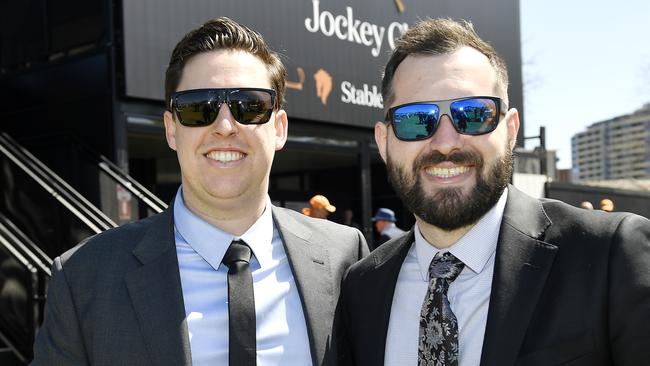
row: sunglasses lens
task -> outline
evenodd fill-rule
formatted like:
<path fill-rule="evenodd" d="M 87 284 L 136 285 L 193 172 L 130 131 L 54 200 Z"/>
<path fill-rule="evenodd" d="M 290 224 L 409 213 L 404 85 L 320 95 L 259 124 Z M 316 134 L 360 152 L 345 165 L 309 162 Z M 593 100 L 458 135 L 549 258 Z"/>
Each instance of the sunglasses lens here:
<path fill-rule="evenodd" d="M 412 141 L 425 139 L 432 136 L 436 129 L 439 116 L 439 107 L 434 104 L 426 104 L 415 104 L 399 107 L 393 110 L 392 122 L 395 135 L 399 140 Z"/>
<path fill-rule="evenodd" d="M 472 135 L 479 135 L 491 132 L 495 129 L 498 124 L 498 120 L 499 112 L 495 100 L 484 98 L 471 98 L 453 102 L 450 106 L 452 119 L 456 128 L 461 134 Z"/>
<path fill-rule="evenodd" d="M 231 112 L 233 116 L 239 123 L 246 124 L 262 124 L 268 122 L 273 111 L 273 96 L 269 91 L 259 90 L 237 90 L 232 92 L 229 96 L 231 108 Z"/>
<path fill-rule="evenodd" d="M 208 91 L 197 90 L 185 92 L 176 96 L 174 109 L 179 119 L 180 123 L 186 126 L 205 126 L 210 124 L 216 119 L 218 112 L 218 104 L 217 95 Z"/>
<path fill-rule="evenodd" d="M 272 90 L 260 89 L 199 89 L 180 92 L 173 97 L 173 108 L 181 124 L 188 126 L 206 126 L 212 124 L 217 117 L 221 104 L 227 101 L 231 112 L 236 121 L 242 124 L 262 124 L 268 122 L 273 112 L 275 94 Z"/>

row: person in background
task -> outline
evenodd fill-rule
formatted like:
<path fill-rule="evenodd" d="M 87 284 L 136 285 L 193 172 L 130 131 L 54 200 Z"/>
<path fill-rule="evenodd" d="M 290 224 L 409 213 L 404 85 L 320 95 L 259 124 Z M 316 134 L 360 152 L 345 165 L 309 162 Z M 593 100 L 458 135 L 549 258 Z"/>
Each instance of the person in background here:
<path fill-rule="evenodd" d="M 584 209 L 593 210 L 594 208 L 591 202 L 587 201 L 584 201 L 580 203 L 580 207 Z"/>
<path fill-rule="evenodd" d="M 336 212 L 336 207 L 330 204 L 329 200 L 325 196 L 321 195 L 315 195 L 309 200 L 310 207 L 303 208 L 302 211 L 303 214 L 314 218 L 327 219 L 330 214 Z"/>
<path fill-rule="evenodd" d="M 380 235 L 380 236 L 375 247 L 379 246 L 389 240 L 401 236 L 406 232 L 396 226 L 396 217 L 394 211 L 390 209 L 386 208 L 379 208 L 376 213 L 372 219 L 375 228 Z"/>
<path fill-rule="evenodd" d="M 361 226 L 355 221 L 354 220 L 354 213 L 352 209 L 349 208 L 344 210 L 343 214 L 344 218 L 343 220 L 343 224 L 349 226 L 356 228 L 360 230 Z"/>
<path fill-rule="evenodd" d="M 600 208 L 602 211 L 609 212 L 613 212 L 614 210 L 614 203 L 611 199 L 605 198 L 600 201 Z"/>
<path fill-rule="evenodd" d="M 315 220 L 294 211 L 272 205 L 268 192 L 270 170 L 276 151 L 281 150 L 287 140 L 288 122 L 286 111 L 282 110 L 286 72 L 279 58 L 258 33 L 223 16 L 209 21 L 186 34 L 173 50 L 166 74 L 164 123 L 167 145 L 178 154 L 182 183 L 171 205 L 163 213 L 98 234 L 55 259 L 48 291 L 44 322 L 36 337 L 34 365 L 78 366 L 83 365 L 226 365 L 235 366 L 336 365 L 332 328 L 341 279 L 346 269 L 369 251 L 359 230 L 323 220 Z"/>

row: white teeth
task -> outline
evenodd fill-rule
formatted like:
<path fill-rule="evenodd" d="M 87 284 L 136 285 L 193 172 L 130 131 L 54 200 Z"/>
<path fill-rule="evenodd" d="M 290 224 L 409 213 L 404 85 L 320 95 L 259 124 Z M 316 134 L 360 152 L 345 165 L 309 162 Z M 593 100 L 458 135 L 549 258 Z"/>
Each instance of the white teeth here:
<path fill-rule="evenodd" d="M 460 167 L 448 168 L 433 167 L 425 170 L 426 173 L 433 176 L 443 178 L 448 178 L 460 175 L 469 171 L 469 167 L 465 166 L 458 166 Z"/>
<path fill-rule="evenodd" d="M 205 155 L 210 159 L 222 162 L 229 162 L 239 160 L 244 158 L 244 154 L 240 152 L 232 151 L 212 151 Z"/>

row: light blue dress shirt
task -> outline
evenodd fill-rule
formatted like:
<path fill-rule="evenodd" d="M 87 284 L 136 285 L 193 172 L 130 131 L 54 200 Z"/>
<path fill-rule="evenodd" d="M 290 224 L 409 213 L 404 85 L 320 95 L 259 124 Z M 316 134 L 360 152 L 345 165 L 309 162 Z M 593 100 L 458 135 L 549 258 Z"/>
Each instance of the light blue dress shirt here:
<path fill-rule="evenodd" d="M 222 258 L 233 239 L 242 239 L 250 246 L 254 255 L 251 264 L 255 301 L 256 323 L 257 366 L 288 365 L 302 366 L 312 364 L 306 324 L 298 291 L 281 239 L 272 219 L 270 198 L 261 217 L 239 238 L 215 227 L 191 212 L 184 204 L 180 187 L 174 202 L 174 216 L 176 251 L 178 256 L 182 288 L 193 366 L 214 365 L 228 365 L 228 343 L 229 335 L 228 318 L 227 267 L 221 264 Z"/>
<path fill-rule="evenodd" d="M 449 287 L 448 294 L 451 309 L 457 317 L 459 330 L 459 366 L 475 366 L 480 364 L 480 360 L 487 318 L 498 235 L 507 198 L 507 188 L 495 206 L 484 215 L 470 231 L 445 251 L 449 251 L 466 265 L 457 278 Z M 439 250 L 427 242 L 416 224 L 415 229 L 415 242 L 410 249 L 400 270 L 393 298 L 386 345 L 385 366 L 416 366 L 418 359 L 419 324 L 422 304 L 428 288 L 429 279 L 428 268 L 433 258 Z"/>

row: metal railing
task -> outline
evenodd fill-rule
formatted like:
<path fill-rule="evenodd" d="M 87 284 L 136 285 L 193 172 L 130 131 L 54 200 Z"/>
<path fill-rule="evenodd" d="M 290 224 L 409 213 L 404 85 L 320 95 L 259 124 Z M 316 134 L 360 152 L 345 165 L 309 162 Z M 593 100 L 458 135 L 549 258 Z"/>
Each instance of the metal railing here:
<path fill-rule="evenodd" d="M 42 320 L 42 312 L 44 301 L 44 293 L 47 279 L 50 274 L 49 268 L 43 267 L 43 263 L 33 255 L 25 244 L 18 241 L 16 235 L 11 235 L 4 225 L 0 225 L 0 274 L 2 278 L 0 285 L 1 294 L 0 299 L 0 309 L 2 313 L 0 320 L 0 339 L 20 362 L 27 363 L 32 357 L 32 344 L 38 327 Z"/>
<path fill-rule="evenodd" d="M 159 213 L 163 211 L 167 208 L 167 204 L 133 178 L 122 169 L 104 156 L 97 153 L 86 146 L 79 143 L 77 144 L 82 151 L 84 156 L 91 159 L 96 166 L 110 177 L 117 183 L 118 183 L 146 205 L 150 209 L 155 213 Z"/>
<path fill-rule="evenodd" d="M 81 221 L 89 227 L 93 232 L 98 233 L 108 229 L 118 226 L 115 222 L 73 188 L 38 159 L 28 151 L 21 146 L 12 138 L 4 132 L 0 132 L 0 152 L 4 155 L 42 187 L 47 192 Z"/>
<path fill-rule="evenodd" d="M 5 190 L 2 198 L 10 200 L 0 205 L 0 290 L 7 286 L 17 289 L 17 293 L 9 295 L 7 299 L 0 297 L 0 339 L 21 363 L 28 363 L 32 356 L 31 344 L 42 320 L 47 284 L 51 274 L 52 259 L 49 255 L 58 255 L 51 250 L 46 253 L 44 249 L 51 244 L 48 235 L 34 234 L 40 230 L 66 230 L 67 225 L 37 225 L 14 212 L 3 212 L 23 208 L 18 214 L 38 215 L 44 212 L 38 202 L 49 201 L 45 206 L 57 211 L 52 213 L 46 210 L 45 217 L 67 217 L 65 223 L 73 223 L 84 228 L 85 236 L 119 226 L 117 223 L 6 133 L 0 131 L 0 154 L 4 169 L 9 169 L 9 177 L 19 183 L 3 185 Z M 107 176 L 111 182 L 121 186 L 138 200 L 138 207 L 150 213 L 160 213 L 168 207 L 164 202 L 108 159 L 79 143 L 75 143 L 85 163 L 94 166 L 98 174 Z M 75 244 L 66 236 L 62 250 Z M 15 198 L 19 197 L 30 197 L 29 204 Z M 7 270 L 1 266 L 8 262 Z"/>

